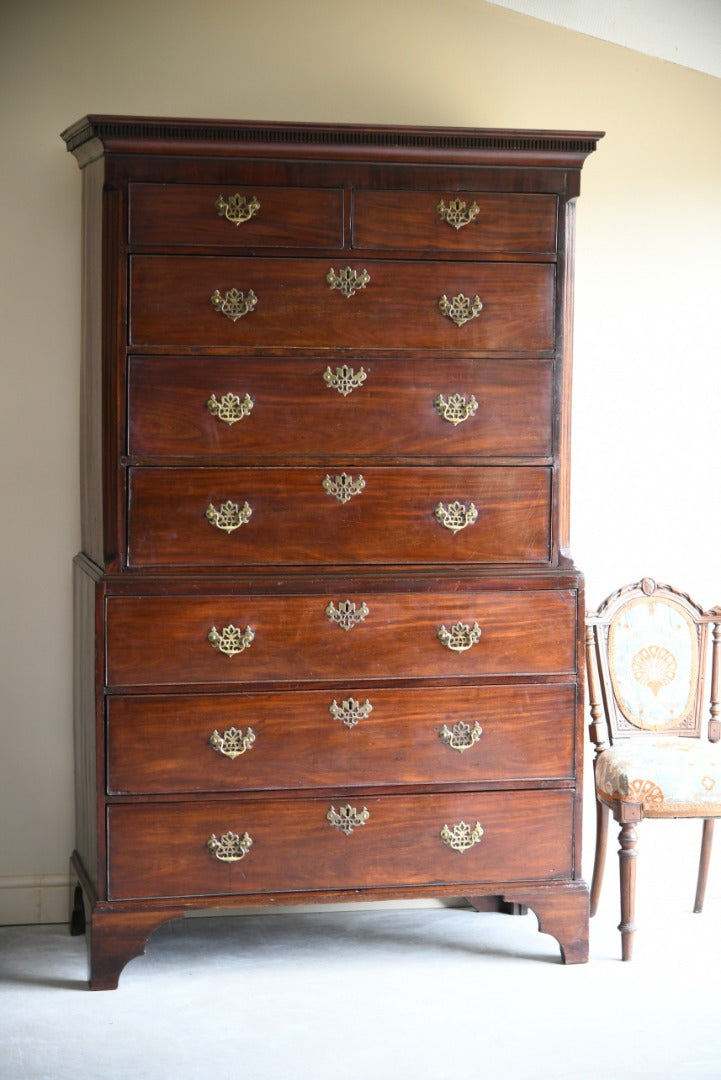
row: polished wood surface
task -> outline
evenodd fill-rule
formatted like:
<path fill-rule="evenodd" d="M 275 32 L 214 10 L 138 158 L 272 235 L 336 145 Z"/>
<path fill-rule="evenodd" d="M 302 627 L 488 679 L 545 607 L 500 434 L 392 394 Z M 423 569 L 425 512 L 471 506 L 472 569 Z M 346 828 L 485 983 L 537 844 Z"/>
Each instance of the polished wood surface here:
<path fill-rule="evenodd" d="M 261 358 L 134 356 L 129 359 L 129 453 L 135 458 L 199 458 L 288 461 L 311 457 L 434 459 L 546 459 L 552 454 L 553 373 L 550 360 L 425 358 L 399 362 L 398 357 L 365 357 L 351 364 L 345 359 L 272 355 Z M 228 394 L 252 401 L 250 414 L 230 424 L 219 419 L 206 405 L 213 395 L 218 401 Z M 467 419 L 454 423 L 445 419 L 435 404 L 440 395 L 447 401 L 455 394 L 477 402 Z M 345 368 L 363 381 L 344 395 L 326 382 Z"/>
<path fill-rule="evenodd" d="M 366 592 L 349 596 L 343 591 L 321 596 L 266 595 L 203 597 L 114 597 L 107 601 L 106 653 L 108 686 L 173 685 L 179 683 L 247 684 L 262 682 L 330 681 L 351 678 L 375 680 L 434 677 L 449 679 L 489 675 L 568 674 L 576 671 L 577 597 L 569 591 L 386 593 Z M 231 625 L 242 630 L 249 626 L 255 636 L 250 646 L 236 656 L 227 656 L 209 644 L 208 633 Z M 471 628 L 477 622 L 482 633 L 477 644 L 460 653 L 444 647 L 437 633 L 442 626 L 449 629 L 459 622 Z M 349 598 L 359 611 L 364 604 L 369 613 L 348 631 L 330 620 L 326 612 L 330 602 L 337 608 Z"/>
<path fill-rule="evenodd" d="M 238 793 L 260 790 L 418 785 L 498 784 L 510 781 L 571 780 L 574 773 L 574 735 L 575 687 L 572 683 L 529 685 L 454 685 L 393 688 L 358 686 L 349 681 L 339 689 L 272 692 L 146 696 L 134 695 L 113 696 L 107 700 L 108 792 L 112 794 L 150 794 L 225 791 Z M 250 728 L 256 739 L 242 755 L 232 759 L 212 748 L 211 737 L 216 730 L 221 736 L 233 727 L 245 734 Z M 332 708 L 349 700 L 372 707 L 348 727 Z M 476 741 L 459 739 L 462 749 L 453 749 L 442 735 L 465 723 L 470 733 L 477 723 L 481 729 Z"/>
<path fill-rule="evenodd" d="M 353 247 L 359 249 L 417 249 L 423 251 L 442 251 L 487 253 L 496 252 L 533 254 L 556 253 L 557 202 L 554 196 L 533 194 L 527 195 L 471 191 L 453 192 L 445 196 L 437 191 L 378 191 L 356 190 L 353 194 Z M 458 228 L 445 221 L 438 211 L 439 202 L 446 206 L 457 201 L 462 204 L 461 214 L 475 207 L 476 214 Z"/>
<path fill-rule="evenodd" d="M 194 908 L 467 896 L 477 908 L 517 911 L 531 905 L 569 964 L 588 958 L 588 891 L 581 877 L 581 708 L 583 583 L 567 550 L 573 208 L 583 162 L 599 134 L 272 124 L 91 116 L 70 127 L 63 136 L 84 171 L 83 551 L 76 559 L 77 896 L 72 925 L 90 930 L 90 987 L 109 989 L 157 926 Z M 243 829 L 254 843 L 238 862 L 224 863 L 208 847 L 208 837 Z M 329 809 L 348 805 L 371 814 L 347 836 L 328 822 Z M 467 850 L 452 850 L 439 835 L 446 828 L 475 829 L 480 830 Z M 475 303 L 474 316 L 458 326 L 438 302 Z M 246 521 L 227 531 L 214 512 L 236 503 Z M 234 627 L 246 637 L 235 656 L 225 654 Z M 441 522 L 452 504 L 463 526 L 454 532 Z M 354 296 L 332 286 L 360 274 Z M 226 205 L 246 199 L 238 225 Z M 338 480 L 353 489 L 348 500 L 332 494 Z"/>
<path fill-rule="evenodd" d="M 236 185 L 213 186 L 170 184 L 132 184 L 129 188 L 129 214 L 130 244 L 135 245 L 160 245 L 164 247 L 206 245 L 235 248 L 276 247 L 284 248 L 325 247 L 335 248 L 343 245 L 343 190 L 262 186 L 258 209 L 249 219 L 236 224 L 218 211 L 217 202 L 220 196 L 227 201 L 237 195 L 249 202 L 257 196 L 255 190 Z"/>
<path fill-rule="evenodd" d="M 342 252 L 342 260 L 289 258 L 279 264 L 278 259 L 235 257 L 197 259 L 190 256 L 134 255 L 130 267 L 130 339 L 133 347 L 228 347 L 233 348 L 296 347 L 319 349 L 421 349 L 426 350 L 546 352 L 554 348 L 554 267 L 546 264 L 448 262 L 435 265 L 397 260 L 359 259 Z M 438 311 L 439 298 L 461 295 L 481 298 L 483 309 L 478 317 L 460 327 Z M 216 290 L 223 296 L 232 289 L 256 294 L 257 306 L 234 322 L 214 309 L 211 299 Z M 325 282 L 328 272 L 346 267 L 370 274 L 370 283 L 352 296 L 345 296 Z"/>
<path fill-rule="evenodd" d="M 550 468 L 379 468 L 371 465 L 346 474 L 342 461 L 322 468 L 288 469 L 133 469 L 130 476 L 131 515 L 128 560 L 130 566 L 200 566 L 296 564 L 305 565 L 351 564 L 548 563 L 551 556 L 551 481 Z M 216 510 L 228 502 L 251 510 L 250 519 L 230 533 L 210 523 L 205 513 L 210 506 Z M 362 487 L 344 503 L 325 489 L 323 484 L 345 475 Z M 455 533 L 436 518 L 457 503 L 461 504 L 461 522 L 470 522 Z M 464 517 L 475 509 L 475 520 Z"/>
<path fill-rule="evenodd" d="M 254 802 L 197 802 L 187 805 L 113 805 L 109 810 L 110 897 L 117 899 L 190 895 L 219 895 L 268 890 L 276 893 L 344 888 L 361 889 L 402 885 L 456 884 L 463 892 L 470 884 L 568 877 L 572 867 L 569 839 L 572 819 L 572 794 L 567 791 L 535 791 L 386 797 L 353 795 L 353 808 L 370 812 L 368 821 L 347 835 L 328 824 L 328 810 L 349 804 L 343 791 L 321 799 L 305 798 L 287 802 L 277 798 Z M 230 832 L 243 836 L 247 831 L 253 842 L 248 854 L 236 863 L 221 863 L 208 848 L 208 839 Z M 440 839 L 443 826 L 480 821 L 483 832 L 479 842 L 464 852 L 453 850 Z"/>

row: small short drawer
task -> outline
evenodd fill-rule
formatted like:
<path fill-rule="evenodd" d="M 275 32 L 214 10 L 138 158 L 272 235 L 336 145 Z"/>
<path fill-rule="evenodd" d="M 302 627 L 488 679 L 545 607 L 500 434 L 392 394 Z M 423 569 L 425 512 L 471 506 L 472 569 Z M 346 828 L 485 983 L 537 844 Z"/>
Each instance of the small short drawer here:
<path fill-rule="evenodd" d="M 132 455 L 183 458 L 251 457 L 292 460 L 306 456 L 400 456 L 425 459 L 443 457 L 548 457 L 551 453 L 553 386 L 550 360 L 399 360 L 389 358 L 333 359 L 273 357 L 239 359 L 235 357 L 134 357 L 129 362 L 129 451 Z"/>
<path fill-rule="evenodd" d="M 563 590 L 499 591 L 378 592 L 374 588 L 351 590 L 341 585 L 335 593 L 311 595 L 173 595 L 118 596 L 107 599 L 107 684 L 112 687 L 205 683 L 242 685 L 307 681 L 388 680 L 431 676 L 447 679 L 469 679 L 483 675 L 571 674 L 576 668 L 576 592 Z"/>
<path fill-rule="evenodd" d="M 426 468 L 372 466 L 345 470 L 341 462 L 328 468 L 220 469 L 142 468 L 130 470 L 129 564 L 134 567 L 367 564 L 445 564 L 450 563 L 547 564 L 551 554 L 551 469 L 538 467 Z"/>
<path fill-rule="evenodd" d="M 163 346 L 229 347 L 246 351 L 263 347 L 349 350 L 363 348 L 458 351 L 466 354 L 485 351 L 540 352 L 553 350 L 555 315 L 555 266 L 546 264 L 462 262 L 415 263 L 392 260 L 352 260 L 287 258 L 283 259 L 136 255 L 131 258 L 131 300 L 130 339 L 135 348 Z M 350 284 L 343 282 L 350 271 Z"/>
<path fill-rule="evenodd" d="M 358 249 L 402 249 L 426 251 L 452 251 L 472 253 L 554 254 L 556 247 L 557 200 L 554 195 L 496 193 L 465 191 L 373 191 L 359 189 L 353 193 L 353 246 Z"/>
<path fill-rule="evenodd" d="M 300 248 L 309 247 L 340 247 L 343 242 L 343 199 L 341 190 L 274 187 L 246 188 L 233 185 L 131 184 L 129 199 L 129 236 L 131 245 L 184 246 L 206 246 L 235 248 L 260 247 Z"/>
<path fill-rule="evenodd" d="M 531 791 L 379 797 L 359 792 L 350 797 L 342 791 L 322 799 L 280 799 L 268 801 L 115 805 L 108 809 L 109 898 L 118 900 L 154 897 L 236 895 L 427 885 L 458 885 L 464 892 L 474 884 L 562 880 L 572 874 L 573 824 L 573 793 L 569 791 Z"/>
<path fill-rule="evenodd" d="M 569 684 L 422 687 L 362 689 L 347 682 L 341 690 L 256 693 L 108 697 L 107 705 L 108 791 L 112 794 L 154 794 L 438 784 L 573 778 L 576 688 Z"/>

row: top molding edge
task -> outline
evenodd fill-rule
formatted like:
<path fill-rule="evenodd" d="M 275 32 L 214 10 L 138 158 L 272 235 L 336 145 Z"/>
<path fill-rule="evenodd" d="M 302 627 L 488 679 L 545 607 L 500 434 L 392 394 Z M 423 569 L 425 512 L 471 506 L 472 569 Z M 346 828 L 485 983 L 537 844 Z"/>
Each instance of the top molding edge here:
<path fill-rule="evenodd" d="M 379 160 L 409 162 L 432 158 L 441 160 L 448 154 L 472 163 L 514 163 L 526 165 L 538 164 L 579 168 L 603 136 L 603 132 L 425 127 L 421 126 L 397 127 L 378 125 L 290 123 L 89 115 L 62 131 L 61 137 L 81 168 L 105 154 L 161 153 L 166 154 L 201 154 L 209 156 L 233 156 L 242 147 L 258 156 L 284 156 L 315 159 L 322 158 L 347 159 L 372 157 Z"/>

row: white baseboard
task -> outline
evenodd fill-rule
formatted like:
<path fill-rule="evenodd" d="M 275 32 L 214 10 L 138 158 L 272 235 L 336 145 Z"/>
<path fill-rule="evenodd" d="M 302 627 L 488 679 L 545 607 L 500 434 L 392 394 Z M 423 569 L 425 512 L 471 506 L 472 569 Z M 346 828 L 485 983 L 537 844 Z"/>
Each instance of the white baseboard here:
<path fill-rule="evenodd" d="M 0 876 L 0 925 L 17 925 L 63 923 L 69 922 L 70 906 L 70 879 L 68 874 L 47 874 L 39 876 Z"/>

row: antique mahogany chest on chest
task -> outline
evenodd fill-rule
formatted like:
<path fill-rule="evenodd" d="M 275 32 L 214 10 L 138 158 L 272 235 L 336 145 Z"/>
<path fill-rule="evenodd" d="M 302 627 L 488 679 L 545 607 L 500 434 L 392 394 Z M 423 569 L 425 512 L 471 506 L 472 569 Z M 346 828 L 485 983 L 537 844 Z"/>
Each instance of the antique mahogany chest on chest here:
<path fill-rule="evenodd" d="M 75 564 L 77 827 L 75 928 L 90 930 L 91 987 L 110 988 L 156 926 L 191 909 L 423 897 L 467 897 L 476 908 L 529 904 L 570 963 L 587 959 L 588 896 L 580 871 L 582 588 L 567 549 L 573 209 L 582 165 L 599 134 L 228 122 L 90 116 L 62 135 L 83 170 L 84 249 L 82 453 L 83 549 Z"/>

